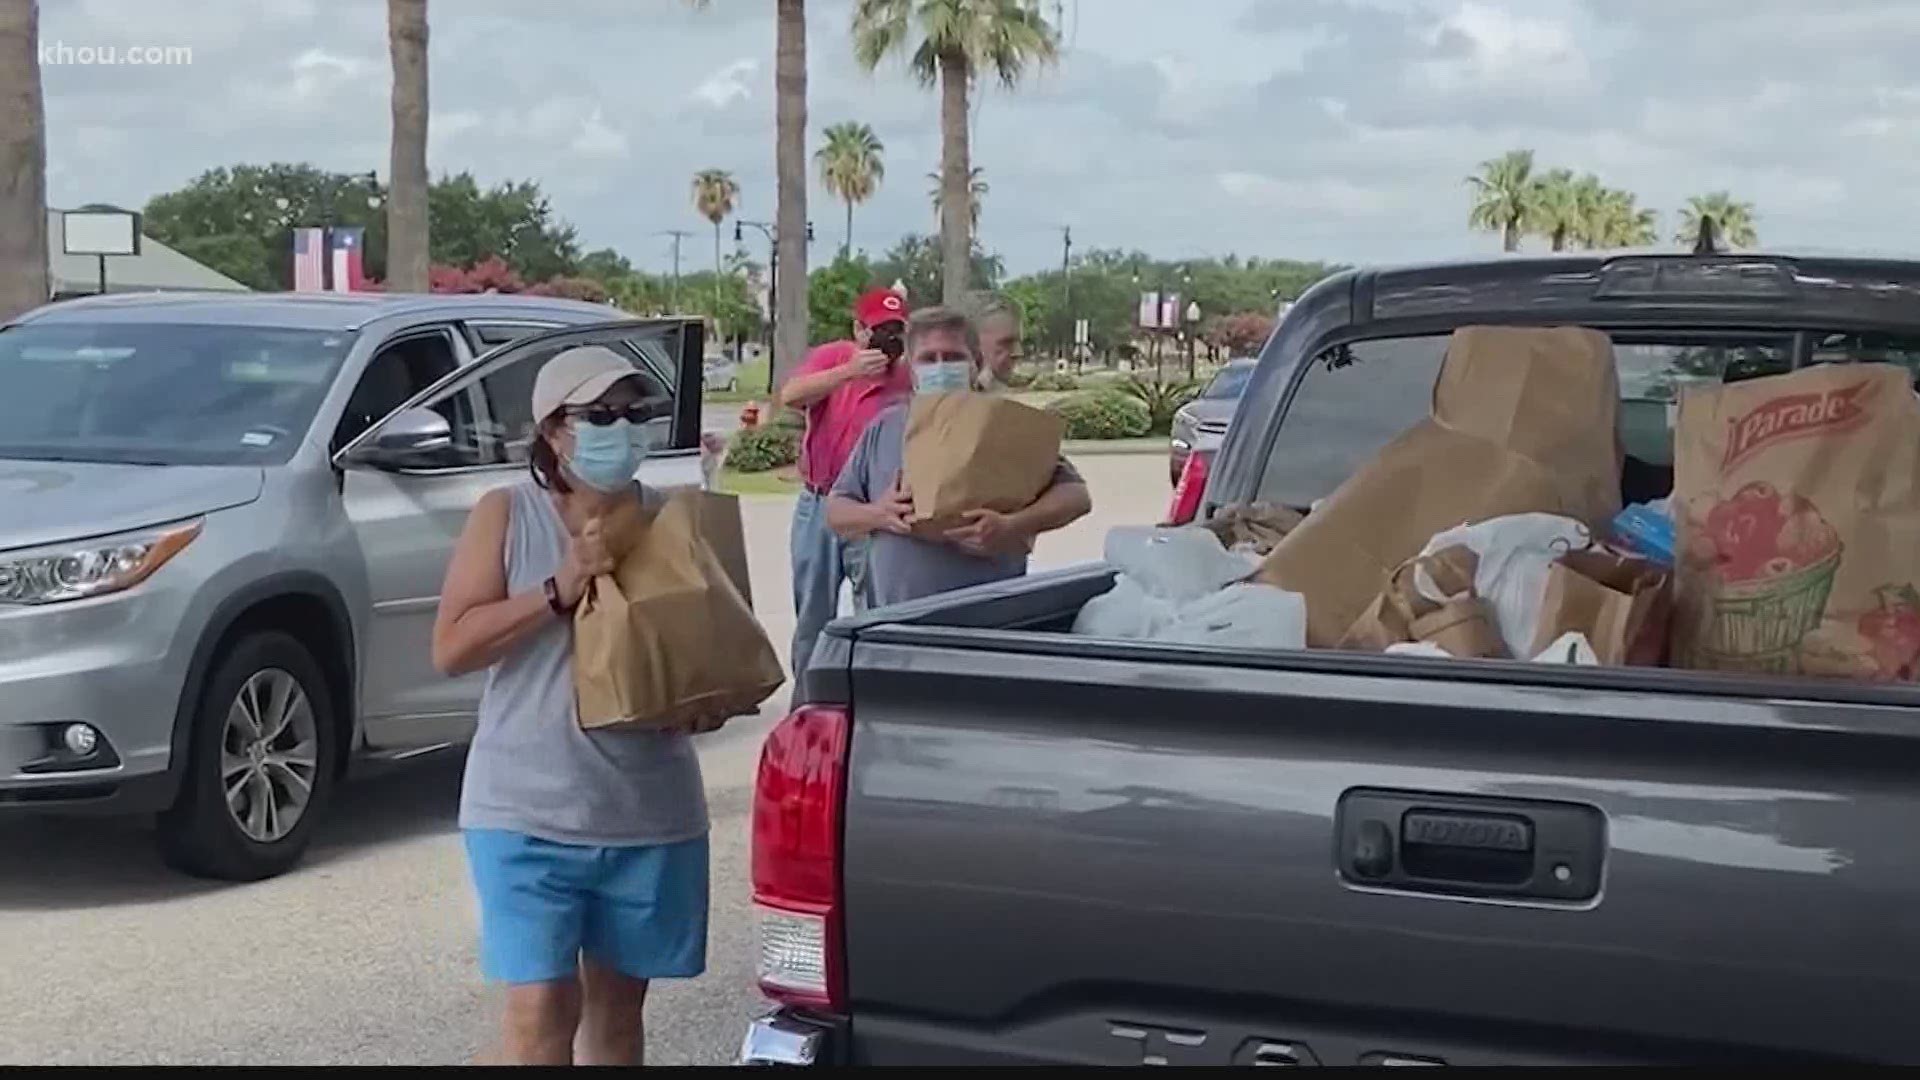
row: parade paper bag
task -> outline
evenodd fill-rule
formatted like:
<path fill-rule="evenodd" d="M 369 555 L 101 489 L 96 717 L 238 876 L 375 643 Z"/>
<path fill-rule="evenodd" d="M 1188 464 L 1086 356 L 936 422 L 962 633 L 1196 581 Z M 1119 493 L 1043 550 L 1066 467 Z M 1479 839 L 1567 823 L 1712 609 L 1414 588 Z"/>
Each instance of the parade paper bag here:
<path fill-rule="evenodd" d="M 777 653 L 702 531 L 704 492 L 680 492 L 642 520 L 608 522 L 609 548 L 618 552 L 615 572 L 597 577 L 574 614 L 574 676 L 579 718 L 582 727 L 706 728 L 725 718 L 752 713 L 784 683 Z"/>
<path fill-rule="evenodd" d="M 1435 388 L 1431 415 L 1383 448 L 1281 540 L 1264 562 L 1258 579 L 1307 596 L 1310 646 L 1336 646 L 1384 586 L 1389 574 L 1445 529 L 1511 514 L 1549 511 L 1591 524 L 1608 522 L 1619 509 L 1621 457 L 1616 432 L 1618 387 L 1611 342 L 1603 333 L 1581 328 L 1468 327 L 1454 332 Z"/>
<path fill-rule="evenodd" d="M 1920 676 L 1920 407 L 1905 369 L 1885 364 L 1815 366 L 1791 374 L 1682 391 L 1677 428 L 1675 514 L 1679 537 L 1674 632 L 1677 664 L 1695 668 L 1911 682 Z"/>
<path fill-rule="evenodd" d="M 1664 663 L 1671 607 L 1669 574 L 1646 560 L 1593 549 L 1564 554 L 1549 568 L 1541 602 L 1538 625 L 1529 655 L 1538 655 L 1569 631 L 1585 635 L 1601 665 L 1659 666 Z"/>
<path fill-rule="evenodd" d="M 1000 396 L 969 392 L 916 396 L 909 407 L 903 457 L 904 482 L 915 506 L 916 532 L 937 532 L 959 525 L 962 514 L 979 508 L 1013 513 L 1030 505 L 1047 489 L 1058 462 L 1063 431 L 1060 417 Z"/>

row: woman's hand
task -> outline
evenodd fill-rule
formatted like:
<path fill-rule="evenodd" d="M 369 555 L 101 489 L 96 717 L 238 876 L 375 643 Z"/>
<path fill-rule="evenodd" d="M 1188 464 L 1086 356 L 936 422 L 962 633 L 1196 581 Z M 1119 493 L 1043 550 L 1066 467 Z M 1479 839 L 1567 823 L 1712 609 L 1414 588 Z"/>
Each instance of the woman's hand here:
<path fill-rule="evenodd" d="M 569 608 L 577 605 L 596 576 L 613 572 L 615 564 L 607 550 L 601 518 L 596 516 L 587 521 L 579 535 L 571 538 L 567 553 L 559 570 L 555 576 L 555 584 L 562 604 Z"/>

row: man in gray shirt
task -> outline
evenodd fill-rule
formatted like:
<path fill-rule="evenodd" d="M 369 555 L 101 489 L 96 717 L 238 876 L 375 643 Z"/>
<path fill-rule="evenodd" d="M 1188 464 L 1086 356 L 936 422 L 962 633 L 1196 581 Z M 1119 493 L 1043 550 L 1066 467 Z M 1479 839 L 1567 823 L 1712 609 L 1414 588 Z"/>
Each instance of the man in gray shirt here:
<path fill-rule="evenodd" d="M 882 412 L 865 430 L 831 491 L 826 510 L 829 527 L 848 541 L 871 537 L 868 558 L 868 586 L 872 603 L 882 606 L 1024 574 L 1035 537 L 1071 523 L 1091 511 L 1091 499 L 1084 481 L 1064 458 L 1059 460 L 1048 489 L 1029 507 L 1008 513 L 982 509 L 966 513 L 963 525 L 935 539 L 911 536 L 912 500 L 903 487 L 902 470 L 908 405 L 903 402 Z M 980 354 L 977 332 L 965 316 L 948 309 L 932 308 L 916 312 L 907 322 L 906 351 L 916 394 L 969 391 L 979 376 Z"/>

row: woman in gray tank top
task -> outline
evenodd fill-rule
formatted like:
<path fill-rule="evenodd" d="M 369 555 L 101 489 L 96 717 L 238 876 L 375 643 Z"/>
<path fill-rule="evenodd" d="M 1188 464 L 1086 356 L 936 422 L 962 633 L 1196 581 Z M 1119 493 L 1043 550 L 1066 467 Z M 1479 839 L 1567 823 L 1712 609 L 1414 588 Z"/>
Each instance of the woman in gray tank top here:
<path fill-rule="evenodd" d="M 583 731 L 575 711 L 571 614 L 594 576 L 612 570 L 598 523 L 625 500 L 655 500 L 632 479 L 639 463 L 632 430 L 657 408 L 629 361 L 601 346 L 565 349 L 541 368 L 533 390 L 532 479 L 486 495 L 472 513 L 452 559 L 434 631 L 434 663 L 447 674 L 487 670 L 477 733 L 469 752 L 459 818 L 481 909 L 482 963 L 488 979 L 508 985 L 502 1056 L 508 1064 L 639 1064 L 643 1043 L 641 1011 L 649 979 L 696 976 L 704 969 L 708 894 L 707 813 L 697 759 L 686 731 Z"/>

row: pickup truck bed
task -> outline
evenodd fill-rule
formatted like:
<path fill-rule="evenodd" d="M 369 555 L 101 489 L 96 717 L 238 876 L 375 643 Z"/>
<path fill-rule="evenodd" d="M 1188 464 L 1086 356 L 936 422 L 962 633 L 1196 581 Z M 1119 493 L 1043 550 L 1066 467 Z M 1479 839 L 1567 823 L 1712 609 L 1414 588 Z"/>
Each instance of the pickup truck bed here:
<path fill-rule="evenodd" d="M 1920 997 L 1920 915 L 1910 833 L 1919 816 L 1920 714 L 1872 700 L 1898 691 L 1835 685 L 1858 700 L 1805 700 L 1806 683 L 1769 687 L 1746 678 L 1645 671 L 1452 662 L 1306 652 L 1272 655 L 1089 641 L 1057 633 L 1111 575 L 1090 569 L 978 590 L 840 625 L 830 632 L 858 698 L 847 784 L 844 880 L 850 1055 L 860 1062 L 1300 1063 L 1357 1064 L 1388 1057 L 1474 1063 L 1906 1061 L 1920 1049 L 1905 1020 Z M 1563 806 L 1597 809 L 1604 829 L 1591 857 L 1594 895 L 1574 900 L 1485 892 L 1496 867 L 1439 865 L 1443 879 L 1382 885 L 1357 875 L 1341 818 L 1342 798 L 1357 790 L 1401 793 L 1412 804 L 1525 822 Z"/>
<path fill-rule="evenodd" d="M 981 587 L 830 625 L 806 676 L 808 702 L 769 738 L 755 804 L 755 891 L 763 912 L 762 984 L 782 1010 L 753 1030 L 743 1059 L 874 1063 L 1353 1064 L 1915 1062 L 1920 946 L 1920 691 L 1909 685 L 1300 650 L 1258 652 L 1095 639 L 1067 633 L 1080 606 L 1112 585 L 1112 571 L 1098 565 Z M 1666 494 L 1672 483 L 1671 408 L 1677 384 L 1758 377 L 1825 363 L 1899 362 L 1920 373 L 1920 264 L 1765 256 L 1580 256 L 1348 273 L 1324 282 L 1293 306 L 1267 345 L 1204 488 L 1203 508 L 1265 500 L 1307 510 L 1428 409 L 1447 335 L 1464 324 L 1586 325 L 1610 334 L 1621 378 L 1622 493 L 1630 503 Z"/>

